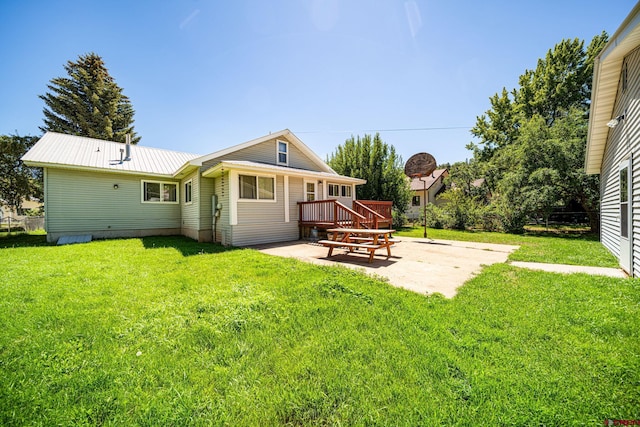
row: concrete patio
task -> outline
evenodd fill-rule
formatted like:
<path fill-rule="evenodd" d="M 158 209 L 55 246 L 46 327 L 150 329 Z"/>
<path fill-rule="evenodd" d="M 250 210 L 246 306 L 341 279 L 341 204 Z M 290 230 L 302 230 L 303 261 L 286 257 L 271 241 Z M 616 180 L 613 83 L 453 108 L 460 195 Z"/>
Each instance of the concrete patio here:
<path fill-rule="evenodd" d="M 449 298 L 455 296 L 458 287 L 481 271 L 482 266 L 506 262 L 510 253 L 516 250 L 518 246 L 509 245 L 400 237 L 400 242 L 392 247 L 392 256 L 387 260 L 386 251 L 377 251 L 373 262 L 368 264 L 368 252 L 357 252 L 349 253 L 343 249 L 335 249 L 333 257 L 327 258 L 328 251 L 326 247 L 309 242 L 299 241 L 253 246 L 252 248 L 271 255 L 296 258 L 306 262 L 322 265 L 339 265 L 360 270 L 387 278 L 392 285 L 425 294 L 438 292 Z"/>

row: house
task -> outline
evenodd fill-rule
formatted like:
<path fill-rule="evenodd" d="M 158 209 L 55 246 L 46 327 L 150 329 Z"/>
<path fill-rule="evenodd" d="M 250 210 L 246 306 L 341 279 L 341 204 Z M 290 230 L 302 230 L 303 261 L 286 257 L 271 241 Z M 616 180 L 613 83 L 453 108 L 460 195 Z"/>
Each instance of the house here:
<path fill-rule="evenodd" d="M 45 223 L 48 241 L 54 242 L 62 236 L 90 234 L 95 238 L 132 237 L 155 235 L 184 235 L 200 241 L 211 241 L 240 246 L 298 239 L 302 210 L 298 203 L 327 199 L 335 206 L 349 206 L 356 201 L 356 186 L 367 181 L 337 174 L 289 130 L 284 130 L 202 156 L 180 152 L 48 132 L 21 159 L 29 166 L 42 167 L 44 171 Z"/>
<path fill-rule="evenodd" d="M 444 180 L 449 174 L 447 169 L 436 169 L 430 176 L 419 178 L 412 178 L 410 183 L 412 195 L 412 200 L 406 215 L 409 220 L 418 220 L 424 211 L 425 205 L 436 202 L 436 196 L 440 194 L 445 188 Z"/>
<path fill-rule="evenodd" d="M 20 208 L 16 209 L 11 208 L 3 203 L 0 203 L 0 222 L 4 222 L 9 220 L 10 217 L 12 221 L 21 221 L 27 216 L 27 212 L 32 210 L 36 211 L 42 208 L 43 206 L 42 202 L 38 198 L 29 197 L 22 200 Z"/>
<path fill-rule="evenodd" d="M 637 4 L 612 37 L 595 60 L 585 164 L 585 171 L 590 174 L 600 174 L 601 210 L 601 240 L 604 246 L 619 259 L 620 266 L 632 276 L 640 276 L 640 212 L 638 203 L 640 196 L 640 4 Z"/>

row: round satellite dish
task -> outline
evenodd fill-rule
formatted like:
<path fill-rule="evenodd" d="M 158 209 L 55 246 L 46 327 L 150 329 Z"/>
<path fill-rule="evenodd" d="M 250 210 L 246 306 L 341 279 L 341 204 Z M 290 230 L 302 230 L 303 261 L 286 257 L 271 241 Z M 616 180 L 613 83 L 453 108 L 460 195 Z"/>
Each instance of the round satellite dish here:
<path fill-rule="evenodd" d="M 413 178 L 418 177 L 428 176 L 434 172 L 437 166 L 435 158 L 429 153 L 424 152 L 415 154 L 409 158 L 405 165 L 404 171 L 406 175 Z"/>

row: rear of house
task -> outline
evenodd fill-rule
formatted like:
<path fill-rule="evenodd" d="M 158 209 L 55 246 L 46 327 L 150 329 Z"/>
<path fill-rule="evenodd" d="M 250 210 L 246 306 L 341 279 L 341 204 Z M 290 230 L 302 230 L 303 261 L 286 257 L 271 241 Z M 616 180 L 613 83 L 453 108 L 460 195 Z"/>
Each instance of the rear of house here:
<path fill-rule="evenodd" d="M 593 87 L 585 168 L 587 173 L 600 174 L 601 192 L 601 241 L 619 260 L 621 267 L 632 276 L 640 275 L 640 211 L 637 204 L 640 198 L 640 5 L 638 3 L 595 60 Z"/>
<path fill-rule="evenodd" d="M 184 235 L 200 241 L 212 241 L 238 246 L 298 239 L 298 202 L 327 197 L 350 204 L 356 197 L 356 186 L 365 180 L 338 175 L 290 131 L 284 130 L 203 156 L 140 146 L 124 148 L 123 144 L 49 132 L 22 158 L 27 165 L 43 167 L 45 180 L 45 211 L 47 239 L 53 242 L 63 235 L 91 234 L 94 238 L 135 237 L 154 235 Z"/>

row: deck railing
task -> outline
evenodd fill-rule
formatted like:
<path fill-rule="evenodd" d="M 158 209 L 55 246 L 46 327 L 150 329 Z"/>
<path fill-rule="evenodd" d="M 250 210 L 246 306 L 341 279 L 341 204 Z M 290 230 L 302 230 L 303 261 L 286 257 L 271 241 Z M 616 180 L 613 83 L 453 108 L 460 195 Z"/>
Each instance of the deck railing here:
<path fill-rule="evenodd" d="M 361 228 L 361 223 L 365 220 L 364 216 L 335 200 L 317 200 L 319 201 L 298 202 L 299 210 L 299 221 L 300 225 L 310 225 L 322 227 L 346 227 Z"/>
<path fill-rule="evenodd" d="M 362 200 L 357 200 L 356 202 L 381 215 L 385 219 L 378 218 L 378 223 L 384 223 L 388 226 L 391 226 L 392 222 L 392 206 L 393 202 L 391 201 Z"/>
<path fill-rule="evenodd" d="M 362 226 L 367 228 L 378 229 L 382 225 L 388 225 L 388 221 L 384 216 L 367 206 L 361 202 L 356 200 L 357 201 L 353 201 L 353 210 L 357 212 L 361 215 L 365 217 L 365 220 L 361 222 Z"/>

